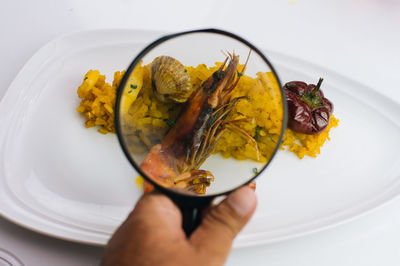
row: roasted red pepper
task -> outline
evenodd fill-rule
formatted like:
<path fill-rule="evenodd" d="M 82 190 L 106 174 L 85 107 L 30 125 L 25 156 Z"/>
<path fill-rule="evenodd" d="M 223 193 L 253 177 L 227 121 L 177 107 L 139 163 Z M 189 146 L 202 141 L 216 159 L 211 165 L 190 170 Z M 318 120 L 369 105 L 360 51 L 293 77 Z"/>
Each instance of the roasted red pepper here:
<path fill-rule="evenodd" d="M 294 131 L 309 134 L 317 134 L 323 131 L 328 126 L 330 117 L 333 111 L 333 105 L 329 100 L 325 98 L 323 93 L 320 88 L 323 80 L 321 77 L 317 85 L 311 84 L 306 84 L 305 82 L 297 81 L 292 81 L 285 84 L 284 89 L 288 107 L 288 127 Z"/>

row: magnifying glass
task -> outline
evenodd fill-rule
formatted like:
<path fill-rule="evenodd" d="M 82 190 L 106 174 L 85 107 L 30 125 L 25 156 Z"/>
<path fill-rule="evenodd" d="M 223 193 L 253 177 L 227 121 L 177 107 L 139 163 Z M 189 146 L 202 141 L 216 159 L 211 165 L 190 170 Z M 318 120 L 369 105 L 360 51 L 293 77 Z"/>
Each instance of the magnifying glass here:
<path fill-rule="evenodd" d="M 132 165 L 143 178 L 147 184 L 170 197 L 181 209 L 183 218 L 182 227 L 189 236 L 201 222 L 201 212 L 215 197 L 228 194 L 241 186 L 249 184 L 266 169 L 279 148 L 286 125 L 286 104 L 280 81 L 272 65 L 262 52 L 243 38 L 225 31 L 214 29 L 203 29 L 167 35 L 151 43 L 138 54 L 127 70 L 118 88 L 115 111 L 116 132 L 123 151 Z"/>

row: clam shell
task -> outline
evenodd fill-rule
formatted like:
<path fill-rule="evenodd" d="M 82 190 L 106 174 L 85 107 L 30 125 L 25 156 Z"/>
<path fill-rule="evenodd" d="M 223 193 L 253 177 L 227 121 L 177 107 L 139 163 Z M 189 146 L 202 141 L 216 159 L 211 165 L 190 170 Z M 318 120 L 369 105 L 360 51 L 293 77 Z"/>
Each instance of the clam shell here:
<path fill-rule="evenodd" d="M 191 94 L 192 90 L 190 81 L 190 77 L 185 68 L 179 61 L 172 57 L 168 56 L 160 56 L 155 58 L 151 64 L 151 72 L 153 88 L 154 92 L 158 99 L 165 102 L 172 101 L 180 103 L 185 102 Z"/>

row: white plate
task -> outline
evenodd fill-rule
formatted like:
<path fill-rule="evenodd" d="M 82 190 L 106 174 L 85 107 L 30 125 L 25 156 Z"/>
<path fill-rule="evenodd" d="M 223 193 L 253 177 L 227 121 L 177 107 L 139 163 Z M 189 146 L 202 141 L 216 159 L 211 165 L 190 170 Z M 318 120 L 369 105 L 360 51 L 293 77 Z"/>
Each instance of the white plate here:
<path fill-rule="evenodd" d="M 128 30 L 102 30 L 70 34 L 50 42 L 33 56 L 14 80 L 0 104 L 0 212 L 4 217 L 30 229 L 60 238 L 81 242 L 102 245 L 126 216 L 141 193 L 134 183 L 136 174 L 122 153 L 115 135 L 104 135 L 97 133 L 96 129 L 84 129 L 83 120 L 75 110 L 79 102 L 76 91 L 88 69 L 95 68 L 106 74 L 110 82 L 114 71 L 124 69 L 137 52 L 160 34 L 152 32 Z M 332 141 L 326 143 L 317 159 L 307 158 L 300 160 L 294 155 L 285 151 L 279 153 L 264 175 L 258 179 L 257 188 L 259 206 L 253 219 L 235 241 L 234 246 L 239 247 L 284 240 L 317 231 L 341 223 L 382 205 L 400 193 L 400 106 L 377 92 L 351 80 L 327 70 L 293 58 L 266 51 L 267 56 L 271 58 L 283 81 L 302 80 L 315 83 L 320 76 L 324 77 L 324 92 L 335 104 L 335 114 L 340 120 L 340 125 L 331 132 Z"/>

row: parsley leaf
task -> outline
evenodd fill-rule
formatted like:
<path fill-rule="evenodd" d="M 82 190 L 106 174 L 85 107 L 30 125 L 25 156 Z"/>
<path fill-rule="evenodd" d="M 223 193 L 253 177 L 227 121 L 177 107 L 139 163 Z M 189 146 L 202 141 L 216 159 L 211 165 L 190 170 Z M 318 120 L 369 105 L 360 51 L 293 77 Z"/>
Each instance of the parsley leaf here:
<path fill-rule="evenodd" d="M 171 129 L 175 124 L 175 122 L 168 119 L 163 119 L 163 120 Z"/>
<path fill-rule="evenodd" d="M 290 89 L 292 89 L 293 88 L 297 85 L 293 83 L 290 83 L 286 84 L 286 87 Z"/>
<path fill-rule="evenodd" d="M 254 138 L 257 142 L 258 141 L 260 137 L 260 132 L 261 128 L 258 126 L 256 126 Z"/>

